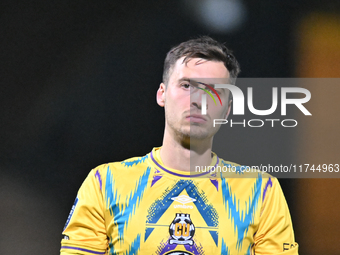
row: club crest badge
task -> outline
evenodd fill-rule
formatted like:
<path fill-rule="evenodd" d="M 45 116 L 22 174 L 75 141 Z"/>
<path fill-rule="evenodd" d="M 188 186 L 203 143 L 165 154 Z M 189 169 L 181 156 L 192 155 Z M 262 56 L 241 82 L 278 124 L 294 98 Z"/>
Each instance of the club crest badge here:
<path fill-rule="evenodd" d="M 195 228 L 193 223 L 190 218 L 190 214 L 185 214 L 177 213 L 169 228 L 170 237 L 169 244 L 176 244 L 185 245 L 189 244 L 191 247 L 194 243 L 192 239 L 193 237 L 195 232 Z"/>

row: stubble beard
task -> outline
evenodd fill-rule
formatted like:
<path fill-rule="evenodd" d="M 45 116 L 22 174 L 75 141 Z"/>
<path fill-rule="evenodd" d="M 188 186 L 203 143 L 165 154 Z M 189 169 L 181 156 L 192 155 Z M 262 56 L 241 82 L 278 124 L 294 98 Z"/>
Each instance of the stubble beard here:
<path fill-rule="evenodd" d="M 170 135 L 174 137 L 174 139 L 184 147 L 190 150 L 190 145 L 193 146 L 194 144 L 198 145 L 203 141 L 209 139 L 215 135 L 208 131 L 212 129 L 200 123 L 192 123 L 185 121 L 185 116 L 177 116 L 172 112 L 168 112 L 165 107 L 165 116 L 167 128 Z"/>
<path fill-rule="evenodd" d="M 190 140 L 204 140 L 210 137 L 211 136 L 208 131 L 207 128 L 202 127 L 199 123 L 195 124 L 196 123 L 184 124 L 180 122 L 182 121 L 175 121 L 170 117 L 168 118 L 167 119 L 167 124 L 170 128 L 177 139 L 186 143 L 190 144 Z"/>

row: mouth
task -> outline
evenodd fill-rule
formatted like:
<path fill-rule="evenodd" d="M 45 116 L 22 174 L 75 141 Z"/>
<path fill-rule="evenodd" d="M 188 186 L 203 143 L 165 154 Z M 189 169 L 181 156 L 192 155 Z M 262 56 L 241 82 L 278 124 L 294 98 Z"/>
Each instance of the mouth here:
<path fill-rule="evenodd" d="M 191 114 L 187 116 L 186 115 L 186 119 L 190 121 L 190 122 L 199 123 L 205 123 L 207 120 L 205 116 L 198 114 Z"/>

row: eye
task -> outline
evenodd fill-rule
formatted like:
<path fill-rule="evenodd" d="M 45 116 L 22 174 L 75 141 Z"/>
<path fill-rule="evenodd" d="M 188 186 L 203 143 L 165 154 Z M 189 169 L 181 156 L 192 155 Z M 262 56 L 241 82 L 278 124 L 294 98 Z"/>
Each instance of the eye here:
<path fill-rule="evenodd" d="M 191 85 L 190 83 L 185 83 L 181 84 L 182 87 L 186 89 L 188 89 L 192 86 Z"/>

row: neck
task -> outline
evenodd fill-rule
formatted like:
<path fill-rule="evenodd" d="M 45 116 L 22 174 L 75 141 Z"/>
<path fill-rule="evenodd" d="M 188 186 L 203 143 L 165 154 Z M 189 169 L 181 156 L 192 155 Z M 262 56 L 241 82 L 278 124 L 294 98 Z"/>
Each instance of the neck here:
<path fill-rule="evenodd" d="M 165 166 L 171 168 L 183 171 L 190 171 L 190 165 L 193 169 L 196 166 L 210 166 L 212 159 L 211 154 L 212 142 L 212 138 L 208 138 L 204 140 L 194 140 L 189 137 L 179 137 L 174 134 L 172 134 L 171 130 L 165 129 L 162 148 L 161 147 L 160 156 Z"/>

